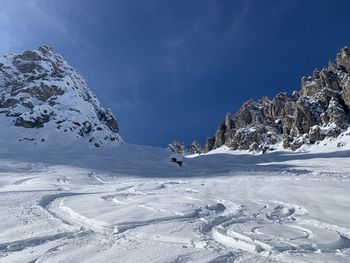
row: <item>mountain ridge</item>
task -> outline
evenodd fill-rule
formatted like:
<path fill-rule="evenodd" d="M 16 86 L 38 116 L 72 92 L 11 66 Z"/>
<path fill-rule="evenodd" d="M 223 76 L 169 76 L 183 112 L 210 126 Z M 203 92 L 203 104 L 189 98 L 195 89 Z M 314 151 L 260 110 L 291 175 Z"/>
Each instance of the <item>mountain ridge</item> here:
<path fill-rule="evenodd" d="M 318 143 L 326 138 L 335 138 L 341 134 L 349 126 L 350 98 L 350 52 L 348 47 L 343 47 L 338 54 L 334 62 L 330 61 L 327 67 L 320 70 L 316 68 L 312 75 L 307 77 L 302 78 L 300 91 L 295 91 L 290 95 L 284 92 L 279 93 L 273 98 L 264 97 L 257 101 L 252 100 L 246 101 L 234 115 L 228 113 L 223 122 L 219 124 L 214 136 L 207 138 L 206 142 L 204 146 L 204 151 L 207 152 L 225 145 L 234 150 L 265 151 L 269 149 L 273 149 L 277 143 L 282 143 L 283 147 L 288 149 L 295 150 L 299 149 L 302 145 Z"/>

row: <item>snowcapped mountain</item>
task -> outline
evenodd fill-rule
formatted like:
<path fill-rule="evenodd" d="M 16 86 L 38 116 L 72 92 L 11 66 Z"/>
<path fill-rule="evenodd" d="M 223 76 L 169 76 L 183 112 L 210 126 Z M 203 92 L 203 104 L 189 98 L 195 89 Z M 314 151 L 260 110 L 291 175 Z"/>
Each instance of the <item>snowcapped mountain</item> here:
<path fill-rule="evenodd" d="M 57 54 L 48 46 L 40 46 L 37 50 L 27 51 L 21 54 L 8 54 L 0 57 L 0 126 L 3 135 L 1 139 L 5 140 L 10 143 L 51 144 L 68 144 L 72 142 L 86 142 L 97 147 L 109 145 L 119 145 L 122 141 L 120 135 L 117 121 L 110 109 L 104 109 L 96 97 L 87 86 L 84 80 L 61 56 Z"/>
<path fill-rule="evenodd" d="M 349 48 L 345 47 L 337 54 L 335 62 L 329 62 L 329 65 L 321 70 L 316 69 L 311 76 L 302 78 L 301 85 L 301 90 L 290 95 L 286 93 L 280 93 L 272 98 L 264 97 L 258 101 L 250 100 L 242 105 L 239 111 L 232 116 L 228 113 L 225 119 L 219 126 L 214 136 L 207 139 L 205 150 L 209 151 L 225 145 L 235 150 L 265 151 L 280 143 L 284 148 L 296 150 L 303 146 L 307 145 L 318 144 L 322 140 L 334 138 L 350 135 L 350 133 L 347 129 L 349 125 L 350 99 L 350 53 Z"/>

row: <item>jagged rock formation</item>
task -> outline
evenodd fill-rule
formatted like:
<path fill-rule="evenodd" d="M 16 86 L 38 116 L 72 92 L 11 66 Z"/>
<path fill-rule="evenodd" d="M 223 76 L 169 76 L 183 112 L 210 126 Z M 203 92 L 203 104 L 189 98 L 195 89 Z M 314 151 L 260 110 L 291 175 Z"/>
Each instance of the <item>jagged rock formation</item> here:
<path fill-rule="evenodd" d="M 88 88 L 81 76 L 59 55 L 54 53 L 49 46 L 41 46 L 37 50 L 25 52 L 21 54 L 8 54 L 0 57 L 0 115 L 3 130 L 13 126 L 18 128 L 13 130 L 17 141 L 30 141 L 43 143 L 51 140 L 63 134 L 63 138 L 81 138 L 97 147 L 109 144 L 119 144 L 122 140 L 119 134 L 119 130 L 116 118 L 111 111 L 102 107 L 96 97 Z"/>
<path fill-rule="evenodd" d="M 196 140 L 195 140 L 189 145 L 188 145 L 187 149 L 188 153 L 193 154 L 198 154 L 202 153 L 202 149 L 198 141 Z"/>
<path fill-rule="evenodd" d="M 295 150 L 307 143 L 313 144 L 327 137 L 336 137 L 341 133 L 342 129 L 346 129 L 349 124 L 350 92 L 350 52 L 348 47 L 345 47 L 337 54 L 335 62 L 329 62 L 329 65 L 321 70 L 316 69 L 311 76 L 302 78 L 301 85 L 301 90 L 290 95 L 283 93 L 279 93 L 275 97 L 271 98 L 264 97 L 258 101 L 251 100 L 243 104 L 239 111 L 232 116 L 227 114 L 225 120 L 219 126 L 214 136 L 208 139 L 204 147 L 205 151 L 209 151 L 223 145 L 227 145 L 233 149 L 257 151 L 258 150 L 265 150 L 272 147 L 277 143 L 283 141 L 283 147 Z"/>

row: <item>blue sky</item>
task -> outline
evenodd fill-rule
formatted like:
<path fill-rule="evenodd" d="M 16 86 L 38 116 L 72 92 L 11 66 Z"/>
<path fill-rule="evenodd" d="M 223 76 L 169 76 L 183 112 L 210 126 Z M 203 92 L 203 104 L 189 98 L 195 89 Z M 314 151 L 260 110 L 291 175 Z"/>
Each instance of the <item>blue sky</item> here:
<path fill-rule="evenodd" d="M 212 135 L 227 112 L 236 112 L 242 103 L 250 98 L 257 99 L 263 95 L 271 96 L 280 91 L 299 90 L 301 77 L 312 73 L 314 68 L 325 66 L 343 46 L 350 45 L 350 1 L 344 0 L 190 0 L 39 0 L 0 0 L 0 53 L 17 52 L 35 48 L 42 44 L 50 45 L 81 73 L 104 106 L 111 108 L 118 118 L 122 136 L 127 142 L 163 146 L 175 138 L 188 143 L 195 139 L 202 141 Z"/>

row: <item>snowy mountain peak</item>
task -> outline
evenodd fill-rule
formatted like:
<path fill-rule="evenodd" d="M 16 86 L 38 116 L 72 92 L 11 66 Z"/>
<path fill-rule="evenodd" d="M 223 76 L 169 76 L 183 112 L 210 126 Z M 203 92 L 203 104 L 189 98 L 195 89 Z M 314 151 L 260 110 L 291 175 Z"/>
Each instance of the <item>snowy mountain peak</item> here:
<path fill-rule="evenodd" d="M 85 141 L 97 147 L 108 145 L 119 145 L 122 141 L 120 135 L 117 121 L 110 109 L 104 109 L 96 97 L 87 86 L 84 80 L 60 55 L 55 53 L 51 47 L 43 45 L 36 50 L 26 51 L 21 54 L 11 54 L 0 56 L 0 126 L 8 142 L 29 142 L 37 144 L 46 143 L 69 143 L 73 141 Z"/>

